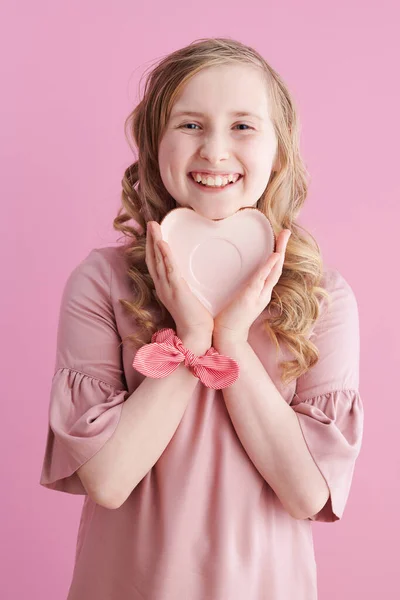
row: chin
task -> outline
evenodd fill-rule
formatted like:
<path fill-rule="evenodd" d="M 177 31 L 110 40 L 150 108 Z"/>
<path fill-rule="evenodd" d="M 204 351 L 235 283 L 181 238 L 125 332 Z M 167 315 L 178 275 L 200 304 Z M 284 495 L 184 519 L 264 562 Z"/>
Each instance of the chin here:
<path fill-rule="evenodd" d="M 231 216 L 236 213 L 240 209 L 236 207 L 232 208 L 222 208 L 218 209 L 217 207 L 213 207 L 213 209 L 209 210 L 193 209 L 199 214 L 209 219 L 214 220 L 218 220 L 227 218 Z"/>

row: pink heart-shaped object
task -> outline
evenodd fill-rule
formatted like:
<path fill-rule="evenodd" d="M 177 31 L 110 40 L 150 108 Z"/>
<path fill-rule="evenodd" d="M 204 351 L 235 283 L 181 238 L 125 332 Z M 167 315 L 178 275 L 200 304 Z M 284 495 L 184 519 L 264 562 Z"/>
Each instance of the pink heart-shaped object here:
<path fill-rule="evenodd" d="M 162 237 L 169 245 L 180 272 L 192 291 L 214 317 L 225 307 L 235 294 L 257 269 L 261 267 L 275 250 L 275 237 L 271 223 L 265 215 L 257 208 L 247 207 L 241 209 L 229 217 L 219 220 L 210 220 L 185 207 L 179 207 L 170 211 L 160 223 Z"/>

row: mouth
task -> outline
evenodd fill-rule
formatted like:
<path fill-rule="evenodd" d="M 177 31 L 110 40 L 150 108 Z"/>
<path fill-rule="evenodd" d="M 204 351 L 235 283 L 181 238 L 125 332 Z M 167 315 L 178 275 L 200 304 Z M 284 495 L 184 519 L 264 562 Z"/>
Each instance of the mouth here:
<path fill-rule="evenodd" d="M 211 186 L 195 181 L 190 173 L 189 172 L 188 177 L 193 184 L 197 187 L 202 189 L 203 191 L 208 192 L 219 192 L 228 188 L 231 188 L 236 185 L 242 180 L 243 176 L 241 174 L 235 182 L 229 182 L 225 185 L 217 186 Z"/>

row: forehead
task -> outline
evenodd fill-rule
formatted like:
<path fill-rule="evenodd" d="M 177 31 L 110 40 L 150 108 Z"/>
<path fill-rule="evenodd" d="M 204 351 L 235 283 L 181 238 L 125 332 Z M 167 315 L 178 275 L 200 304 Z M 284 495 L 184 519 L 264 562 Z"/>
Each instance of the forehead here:
<path fill-rule="evenodd" d="M 211 118 L 219 115 L 237 117 L 253 116 L 262 121 L 269 120 L 269 105 L 267 84 L 262 72 L 251 65 L 230 64 L 208 67 L 197 73 L 186 83 L 175 101 L 171 111 L 171 118 L 184 115 L 191 116 L 202 116 Z"/>

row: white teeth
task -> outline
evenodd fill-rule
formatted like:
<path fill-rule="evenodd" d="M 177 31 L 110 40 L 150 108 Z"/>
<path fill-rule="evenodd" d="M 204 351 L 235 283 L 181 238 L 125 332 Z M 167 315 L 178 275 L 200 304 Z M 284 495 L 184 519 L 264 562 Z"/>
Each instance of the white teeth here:
<path fill-rule="evenodd" d="M 199 174 L 201 173 L 191 173 L 194 180 L 205 185 L 213 187 L 221 187 L 226 185 L 230 182 L 236 182 L 240 176 L 238 175 L 229 174 L 229 176 L 220 176 L 218 175 L 214 178 L 210 176 L 204 175 Z"/>

